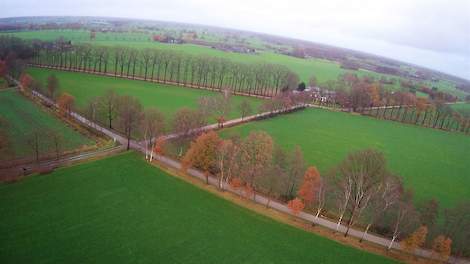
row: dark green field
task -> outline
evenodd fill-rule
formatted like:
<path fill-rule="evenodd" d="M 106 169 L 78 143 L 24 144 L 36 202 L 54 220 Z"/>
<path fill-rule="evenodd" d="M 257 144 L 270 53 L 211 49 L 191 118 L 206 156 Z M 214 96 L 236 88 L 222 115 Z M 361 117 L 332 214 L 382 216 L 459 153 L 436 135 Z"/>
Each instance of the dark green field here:
<path fill-rule="evenodd" d="M 40 81 L 45 85 L 48 76 L 54 73 L 59 80 L 61 90 L 69 93 L 75 96 L 77 106 L 80 110 L 86 107 L 87 102 L 94 97 L 103 95 L 109 89 L 113 89 L 119 94 L 123 94 L 136 96 L 144 107 L 155 107 L 161 111 L 170 119 L 178 109 L 184 107 L 197 108 L 198 104 L 198 99 L 202 96 L 213 96 L 219 94 L 215 92 L 169 85 L 158 84 L 149 82 L 110 77 L 100 76 L 85 73 L 69 72 L 46 69 L 35 68 L 31 68 L 27 70 L 34 78 Z M 232 111 L 227 118 L 235 118 L 240 117 L 237 107 L 244 99 L 252 104 L 253 110 L 257 110 L 261 104 L 262 100 L 250 97 L 232 96 Z"/>
<path fill-rule="evenodd" d="M 11 153 L 4 157 L 0 157 L 0 160 L 25 157 L 33 155 L 33 150 L 26 142 L 32 131 L 37 130 L 43 132 L 50 130 L 56 131 L 61 134 L 64 140 L 63 150 L 72 150 L 85 145 L 93 145 L 94 142 L 74 130 L 52 115 L 40 109 L 37 105 L 30 101 L 14 90 L 0 91 L 0 117 L 8 122 L 6 129 L 8 138 L 10 143 L 8 147 Z M 40 145 L 40 150 L 41 154 L 53 151 L 53 143 L 45 136 L 41 136 Z"/>
<path fill-rule="evenodd" d="M 337 165 L 349 152 L 366 148 L 375 148 L 384 152 L 393 172 L 403 176 L 406 187 L 414 188 L 416 201 L 436 197 L 443 207 L 449 207 L 470 196 L 470 165 L 468 161 L 470 150 L 470 137 L 459 133 L 453 133 L 394 122 L 380 120 L 362 116 L 316 109 L 308 109 L 303 111 L 262 121 L 253 122 L 224 130 L 222 135 L 236 134 L 240 133 L 243 137 L 253 130 L 263 130 L 272 135 L 276 143 L 287 148 L 292 148 L 296 145 L 300 146 L 308 163 L 317 166 L 323 174 L 330 168 Z"/>
<path fill-rule="evenodd" d="M 60 169 L 47 176 L 33 176 L 17 183 L 0 185 L 0 263 L 222 263 L 395 263 L 389 259 L 354 249 L 275 221 L 238 206 L 182 181 L 146 164 L 141 157 L 134 153 L 127 153 L 110 158 L 68 168 Z"/>

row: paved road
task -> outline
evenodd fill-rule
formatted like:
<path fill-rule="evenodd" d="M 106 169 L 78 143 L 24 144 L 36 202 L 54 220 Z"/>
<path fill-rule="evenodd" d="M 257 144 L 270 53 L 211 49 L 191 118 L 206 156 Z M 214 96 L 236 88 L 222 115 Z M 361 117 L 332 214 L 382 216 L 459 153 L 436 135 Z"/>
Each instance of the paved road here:
<path fill-rule="evenodd" d="M 77 113 L 73 112 L 71 115 L 75 119 L 85 125 L 93 128 L 117 140 L 123 145 L 127 145 L 127 139 L 117 133 L 99 125 L 89 120 Z M 307 221 L 313 222 L 318 225 L 334 230 L 336 231 L 337 223 L 328 219 L 320 218 L 316 219 L 314 215 L 305 212 L 301 212 L 298 217 Z M 367 234 L 364 238 L 364 240 L 386 247 L 391 243 L 390 239 L 372 234 Z M 162 156 L 154 155 L 155 159 L 171 167 L 179 170 L 182 166 L 178 161 Z M 270 207 L 284 213 L 292 214 L 286 205 L 275 201 L 270 201 Z M 188 169 L 188 174 L 201 180 L 205 181 L 206 177 L 202 172 L 194 169 Z M 131 140 L 130 147 L 145 154 L 145 149 L 141 143 Z M 431 257 L 431 251 L 419 249 L 414 253 L 417 255 L 429 258 Z M 268 199 L 264 196 L 258 193 L 256 196 L 255 202 L 265 205 Z M 349 234 L 354 237 L 360 238 L 363 234 L 363 231 L 351 228 Z M 33 94 L 52 105 L 57 105 L 48 98 L 37 92 L 33 92 Z M 470 264 L 470 260 L 451 258 L 449 262 Z M 209 180 L 209 184 L 216 186 L 218 186 L 218 182 L 216 178 L 210 175 Z M 233 193 L 239 194 L 239 191 L 232 189 L 228 184 L 224 183 L 224 188 Z M 341 232 L 345 232 L 346 226 L 340 224 L 338 231 Z M 392 248 L 400 250 L 401 248 L 398 243 L 393 243 Z M 238 123 L 234 120 L 231 124 Z M 214 124 L 206 127 L 212 127 L 213 129 Z M 177 134 L 172 137 L 178 136 Z M 239 123 L 242 120 L 238 120 Z"/>

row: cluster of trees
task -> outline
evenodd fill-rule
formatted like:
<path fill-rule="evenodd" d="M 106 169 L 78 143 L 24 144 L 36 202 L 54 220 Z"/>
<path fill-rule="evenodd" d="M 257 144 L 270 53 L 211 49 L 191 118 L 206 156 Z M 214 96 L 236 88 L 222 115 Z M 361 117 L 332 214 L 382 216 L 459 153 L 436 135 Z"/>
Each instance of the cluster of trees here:
<path fill-rule="evenodd" d="M 34 51 L 29 43 L 19 38 L 7 36 L 0 36 L 0 77 L 4 77 L 6 75 L 12 76 L 14 78 L 18 78 L 24 70 L 26 64 L 25 62 L 30 59 L 34 56 Z"/>
<path fill-rule="evenodd" d="M 35 162 L 39 162 L 41 157 L 45 155 L 49 155 L 53 154 L 56 159 L 60 158 L 64 151 L 64 146 L 66 143 L 66 139 L 62 136 L 61 131 L 52 129 L 46 129 L 42 127 L 35 128 L 26 135 L 26 139 L 25 143 L 33 153 Z"/>
<path fill-rule="evenodd" d="M 228 185 L 237 190 L 239 194 L 249 199 L 255 199 L 257 193 L 263 193 L 269 198 L 265 206 L 269 207 L 271 199 L 284 200 L 295 215 L 305 210 L 313 212 L 317 218 L 324 215 L 337 219 L 338 227 L 342 224 L 348 227 L 344 235 L 348 236 L 350 228 L 354 226 L 365 228 L 361 242 L 370 230 L 391 237 L 390 249 L 399 238 L 403 248 L 412 252 L 419 247 L 431 248 L 439 258 L 446 261 L 451 253 L 451 248 L 456 255 L 470 254 L 467 247 L 470 237 L 468 226 L 470 222 L 469 208 L 470 202 L 464 203 L 453 208 L 444 210 L 444 224 L 438 224 L 439 206 L 435 200 L 429 200 L 415 208 L 411 190 L 405 188 L 400 177 L 389 171 L 383 154 L 375 150 L 364 150 L 351 153 L 337 166 L 330 170 L 325 176 L 321 176 L 315 166 L 306 167 L 300 147 L 296 147 L 290 152 L 278 147 L 267 133 L 260 131 L 252 131 L 244 140 L 236 136 L 225 139 L 212 131 L 200 135 L 192 143 L 182 159 L 183 170 L 193 167 L 205 172 L 207 183 L 210 175 L 215 175 L 218 180 L 218 187 L 223 191 Z M 158 145 L 158 154 L 164 154 L 161 141 Z"/>
<path fill-rule="evenodd" d="M 150 49 L 137 49 L 125 47 L 103 47 L 84 44 L 76 45 L 70 45 L 63 41 L 49 42 L 41 42 L 37 41 L 32 44 L 34 52 L 34 57 L 30 62 L 40 65 L 54 66 L 65 69 L 81 70 L 131 78 L 137 78 L 152 81 L 157 81 L 182 85 L 219 90 L 227 89 L 233 92 L 265 96 L 277 95 L 282 90 L 295 89 L 299 83 L 299 79 L 297 75 L 284 66 L 272 64 L 251 64 L 234 62 L 228 59 L 198 55 L 198 56 L 168 50 Z"/>
<path fill-rule="evenodd" d="M 379 118 L 391 120 L 423 126 L 442 129 L 450 131 L 459 131 L 463 133 L 470 133 L 470 116 L 453 109 L 450 105 L 438 100 L 431 100 L 421 97 L 408 97 L 405 103 L 393 107 L 371 108 L 364 110 L 363 113 Z"/>
<path fill-rule="evenodd" d="M 340 105 L 342 108 L 351 109 L 352 111 L 359 112 L 371 107 L 407 105 L 417 100 L 416 97 L 416 89 L 410 90 L 409 92 L 401 91 L 391 91 L 383 87 L 380 81 L 368 76 L 360 77 L 354 74 L 347 73 L 338 77 L 338 80 L 327 82 L 320 93 L 327 95 L 328 103 Z M 422 91 L 430 89 L 430 100 L 444 103 L 449 102 L 455 102 L 457 98 L 444 92 L 422 87 Z M 330 94 L 327 93 L 332 91 L 335 91 Z"/>
<path fill-rule="evenodd" d="M 384 119 L 392 120 L 424 126 L 442 129 L 458 131 L 466 133 L 470 133 L 470 116 L 463 115 L 459 112 L 452 109 L 448 103 L 455 102 L 456 98 L 446 93 L 422 87 L 422 90 L 428 90 L 429 98 L 417 97 L 415 93 L 402 91 L 390 91 L 386 89 L 377 81 L 369 77 L 364 77 L 360 78 L 353 74 L 346 74 L 341 76 L 337 82 L 333 82 L 327 83 L 328 90 L 323 90 L 319 92 L 326 97 L 326 103 L 318 99 L 322 97 L 317 97 L 317 103 L 321 104 L 338 105 L 343 108 Z"/>

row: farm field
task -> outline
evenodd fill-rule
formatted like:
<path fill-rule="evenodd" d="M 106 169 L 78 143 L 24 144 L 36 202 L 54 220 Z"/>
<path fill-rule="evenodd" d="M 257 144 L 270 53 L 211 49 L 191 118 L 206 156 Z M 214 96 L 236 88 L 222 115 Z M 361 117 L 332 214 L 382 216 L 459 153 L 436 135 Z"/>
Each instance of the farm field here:
<path fill-rule="evenodd" d="M 468 187 L 470 183 L 470 165 L 467 160 L 470 147 L 470 137 L 457 133 L 453 133 L 367 117 L 345 113 L 316 109 L 308 109 L 303 111 L 225 129 L 221 134 L 225 136 L 240 134 L 245 137 L 250 131 L 263 130 L 267 132 L 273 137 L 275 142 L 284 147 L 290 149 L 297 145 L 301 147 L 308 164 L 315 165 L 324 174 L 331 168 L 341 162 L 349 152 L 366 148 L 376 148 L 384 153 L 392 171 L 402 176 L 406 187 L 414 189 L 416 202 L 435 197 L 444 208 L 452 206 L 466 197 L 470 197 L 470 191 Z"/>
<path fill-rule="evenodd" d="M 32 148 L 27 143 L 29 136 L 35 130 L 42 132 L 53 130 L 59 133 L 63 139 L 63 150 L 71 150 L 79 148 L 86 145 L 93 145 L 94 142 L 77 132 L 49 113 L 45 112 L 32 102 L 25 98 L 15 90 L 9 90 L 5 91 L 0 91 L 0 117 L 8 122 L 6 129 L 9 142 L 8 149 L 10 153 L 5 157 L 0 157 L 0 160 L 15 158 L 21 158 L 33 155 Z M 41 153 L 53 152 L 53 142 L 50 140 L 40 140 L 39 148 Z"/>
<path fill-rule="evenodd" d="M 470 115 L 470 103 L 460 103 L 458 104 L 452 104 L 451 107 L 452 109 L 456 110 L 462 114 L 463 115 L 467 117 L 469 117 Z"/>
<path fill-rule="evenodd" d="M 202 96 L 211 96 L 219 93 L 206 90 L 202 90 L 135 80 L 131 80 L 83 73 L 60 71 L 47 69 L 35 68 L 30 68 L 28 71 L 34 79 L 38 80 L 45 84 L 48 76 L 54 73 L 59 80 L 61 91 L 67 92 L 75 96 L 77 107 L 82 109 L 86 107 L 87 102 L 94 97 L 103 95 L 109 89 L 113 89 L 119 94 L 124 94 L 134 96 L 138 98 L 144 107 L 155 107 L 164 113 L 169 120 L 179 108 L 185 107 L 194 108 L 198 107 L 198 99 Z M 247 100 L 251 104 L 254 111 L 257 111 L 263 100 L 252 97 L 232 96 L 232 110 L 228 117 L 229 119 L 241 117 L 237 107 L 243 100 Z"/>
<path fill-rule="evenodd" d="M 191 44 L 169 44 L 150 41 L 151 35 L 140 33 L 103 33 L 97 32 L 95 41 L 90 41 L 89 36 L 89 31 L 77 30 L 43 30 L 39 31 L 26 31 L 6 34 L 28 39 L 54 40 L 60 37 L 71 40 L 75 43 L 86 43 L 111 47 L 116 46 L 124 46 L 142 49 L 147 48 L 153 48 L 177 51 L 195 55 L 205 55 L 226 58 L 236 62 L 249 63 L 271 63 L 284 65 L 299 75 L 302 81 L 307 82 L 312 74 L 315 75 L 319 83 L 324 83 L 330 80 L 336 80 L 338 76 L 346 72 L 350 72 L 355 73 L 359 76 L 371 76 L 377 78 L 385 77 L 388 78 L 400 79 L 395 76 L 363 70 L 354 71 L 342 69 L 338 63 L 331 61 L 314 58 L 310 59 L 303 59 L 267 51 L 261 51 L 256 54 L 246 54 L 231 52 L 226 52 L 208 47 Z M 427 83 L 429 85 L 437 87 L 441 90 L 457 96 L 462 99 L 467 93 L 456 89 L 454 84 L 446 81 L 441 81 L 436 83 Z M 395 90 L 401 90 L 400 84 L 397 82 L 392 85 L 386 85 L 387 88 Z"/>
<path fill-rule="evenodd" d="M 58 170 L 46 176 L 33 176 L 16 183 L 0 185 L 0 213 L 2 217 L 0 224 L 0 255 L 3 263 L 82 263 L 86 262 L 107 263 L 297 263 L 396 263 L 390 259 L 358 250 L 281 223 L 257 214 L 180 180 L 144 162 L 141 156 L 129 152 L 105 159 Z"/>

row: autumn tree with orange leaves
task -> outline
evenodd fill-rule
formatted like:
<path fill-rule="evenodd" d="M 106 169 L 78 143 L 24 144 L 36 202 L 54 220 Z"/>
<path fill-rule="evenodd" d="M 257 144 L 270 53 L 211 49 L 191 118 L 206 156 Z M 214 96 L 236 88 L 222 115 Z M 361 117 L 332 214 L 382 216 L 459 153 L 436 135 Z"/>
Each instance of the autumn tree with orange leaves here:
<path fill-rule="evenodd" d="M 435 257 L 436 257 L 445 262 L 449 257 L 451 253 L 451 249 L 452 241 L 451 239 L 442 235 L 440 235 L 434 239 L 432 245 L 432 249 Z"/>
<path fill-rule="evenodd" d="M 155 141 L 155 143 L 153 149 L 150 154 L 150 162 L 152 162 L 155 153 L 157 155 L 163 156 L 165 152 L 165 147 L 166 141 L 164 136 L 159 136 Z"/>
<path fill-rule="evenodd" d="M 400 243 L 403 249 L 411 253 L 412 253 L 417 249 L 423 246 L 426 240 L 426 237 L 428 233 L 428 229 L 425 225 L 421 225 L 418 229 Z"/>
<path fill-rule="evenodd" d="M 218 147 L 221 141 L 220 137 L 213 131 L 201 134 L 195 141 L 191 142 L 190 148 L 186 153 L 182 160 L 183 170 L 187 170 L 188 168 L 193 167 L 197 168 L 203 171 L 205 175 L 206 179 L 206 184 L 209 183 L 208 179 L 211 171 L 215 171 L 217 164 L 217 155 Z"/>
<path fill-rule="evenodd" d="M 300 198 L 296 198 L 294 199 L 289 201 L 288 203 L 288 207 L 291 211 L 293 215 L 297 216 L 303 210 L 305 206 L 301 199 Z"/>
<path fill-rule="evenodd" d="M 265 132 L 259 131 L 255 131 L 250 133 L 246 139 L 242 142 L 240 156 L 240 160 L 242 165 L 241 172 L 242 178 L 247 184 L 253 188 L 253 199 L 255 199 L 256 191 L 256 179 L 260 176 L 264 174 L 268 168 L 273 156 L 273 139 Z"/>
<path fill-rule="evenodd" d="M 417 124 L 420 118 L 422 113 L 426 111 L 428 107 L 428 102 L 427 98 L 422 97 L 418 97 L 416 100 L 416 115 L 415 124 Z"/>
<path fill-rule="evenodd" d="M 33 78 L 28 74 L 25 73 L 21 75 L 20 80 L 20 89 L 21 91 L 26 92 L 30 90 L 31 85 L 33 81 Z"/>
<path fill-rule="evenodd" d="M 310 166 L 307 170 L 304 175 L 303 181 L 298 191 L 298 197 L 302 199 L 305 204 L 307 205 L 311 204 L 314 200 L 317 192 L 320 186 L 321 181 L 320 174 L 315 166 Z"/>
<path fill-rule="evenodd" d="M 67 93 L 62 93 L 59 97 L 57 101 L 58 106 L 60 114 L 66 116 L 70 115 L 71 112 L 74 105 L 75 99 L 73 96 Z"/>
<path fill-rule="evenodd" d="M 242 180 L 238 177 L 233 177 L 229 182 L 230 187 L 238 193 L 241 198 L 241 194 L 240 189 L 243 185 L 243 184 Z"/>

